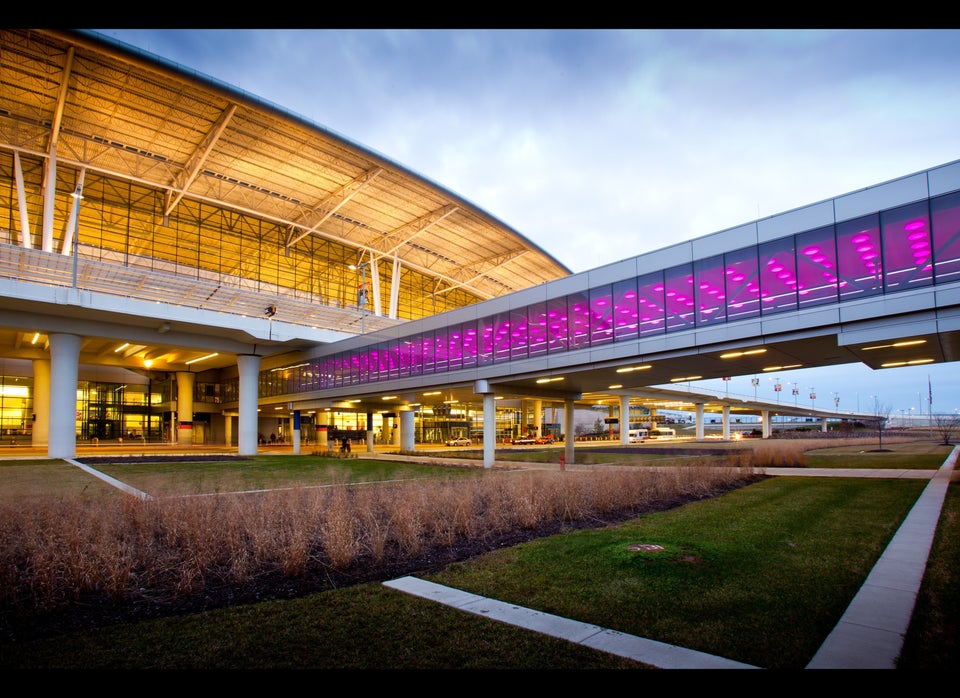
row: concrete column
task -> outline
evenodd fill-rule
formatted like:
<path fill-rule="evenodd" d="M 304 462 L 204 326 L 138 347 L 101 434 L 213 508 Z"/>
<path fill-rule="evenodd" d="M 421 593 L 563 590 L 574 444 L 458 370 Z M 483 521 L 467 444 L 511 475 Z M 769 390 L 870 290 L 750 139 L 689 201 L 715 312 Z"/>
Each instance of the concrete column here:
<path fill-rule="evenodd" d="M 373 412 L 366 412 L 366 437 L 367 453 L 374 453 L 374 434 L 373 432 L 374 416 Z"/>
<path fill-rule="evenodd" d="M 495 394 L 492 392 L 483 393 L 483 468 L 491 468 L 495 459 L 496 439 L 496 413 Z"/>
<path fill-rule="evenodd" d="M 78 381 L 79 355 L 82 341 L 81 337 L 70 334 L 49 334 L 51 361 L 50 384 L 49 396 L 50 404 L 50 413 L 48 447 L 48 456 L 52 458 L 74 458 L 76 454 L 77 393 Z"/>
<path fill-rule="evenodd" d="M 533 424 L 536 430 L 537 436 L 543 436 L 543 409 L 542 400 L 538 399 L 533 400 Z"/>
<path fill-rule="evenodd" d="M 771 418 L 769 410 L 761 410 L 762 428 L 762 438 L 769 438 L 771 434 L 771 425 L 770 420 Z"/>
<path fill-rule="evenodd" d="M 178 446 L 185 447 L 193 445 L 193 420 L 193 395 L 195 380 L 195 374 L 186 370 L 185 372 L 177 372 L 176 377 L 178 392 L 178 411 L 177 440 Z"/>
<path fill-rule="evenodd" d="M 564 457 L 567 464 L 574 464 L 575 448 L 574 450 L 575 433 L 574 414 L 575 410 L 574 401 L 571 399 L 565 399 L 564 404 Z"/>
<path fill-rule="evenodd" d="M 628 395 L 621 395 L 619 399 L 620 441 L 621 444 L 625 445 L 629 444 L 630 416 L 630 400 Z"/>
<path fill-rule="evenodd" d="M 239 377 L 239 406 L 238 429 L 238 455 L 256 455 L 258 451 L 257 437 L 258 433 L 258 386 L 261 357 L 257 355 L 239 355 L 238 359 Z"/>
<path fill-rule="evenodd" d="M 401 452 L 406 453 L 412 453 L 415 449 L 415 412 L 410 410 L 399 411 L 400 427 Z"/>
<path fill-rule="evenodd" d="M 293 454 L 296 455 L 300 454 L 301 446 L 301 416 L 299 410 L 294 410 L 292 420 L 293 425 L 292 429 L 293 449 Z"/>
<path fill-rule="evenodd" d="M 704 403 L 695 403 L 696 423 L 696 441 L 703 441 L 705 433 L 704 422 Z"/>
<path fill-rule="evenodd" d="M 730 406 L 725 404 L 723 407 L 722 418 L 722 438 L 725 442 L 730 440 Z"/>
<path fill-rule="evenodd" d="M 228 414 L 224 414 L 224 441 L 226 446 L 232 446 L 233 417 L 232 415 Z"/>
<path fill-rule="evenodd" d="M 828 432 L 828 426 L 827 419 L 828 418 L 824 417 L 821 420 L 821 424 L 822 426 L 821 430 L 824 434 Z"/>
<path fill-rule="evenodd" d="M 32 361 L 33 373 L 33 402 L 32 446 L 39 447 L 47 445 L 49 440 L 50 400 L 50 359 L 36 359 Z"/>

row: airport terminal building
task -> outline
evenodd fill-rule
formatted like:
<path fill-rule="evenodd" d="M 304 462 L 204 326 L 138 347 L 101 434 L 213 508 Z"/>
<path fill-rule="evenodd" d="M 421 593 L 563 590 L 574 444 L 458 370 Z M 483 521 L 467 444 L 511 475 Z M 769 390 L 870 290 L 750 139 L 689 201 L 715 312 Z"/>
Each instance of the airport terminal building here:
<path fill-rule="evenodd" d="M 572 435 L 574 408 L 595 407 L 624 425 L 655 424 L 658 412 L 685 402 L 657 385 L 810 366 L 863 362 L 876 369 L 957 360 L 960 302 L 960 163 L 954 162 L 575 275 L 550 254 L 490 214 L 431 181 L 298 115 L 180 66 L 88 31 L 0 29 L 0 437 L 47 447 L 50 457 L 73 457 L 78 442 L 130 438 L 157 443 L 220 443 L 251 455 L 263 442 L 309 443 L 348 435 L 409 449 L 462 436 L 491 445 L 524 434 Z M 737 408 L 769 415 L 769 404 L 732 405 L 712 396 L 691 396 L 684 407 L 723 414 L 724 427 Z"/>

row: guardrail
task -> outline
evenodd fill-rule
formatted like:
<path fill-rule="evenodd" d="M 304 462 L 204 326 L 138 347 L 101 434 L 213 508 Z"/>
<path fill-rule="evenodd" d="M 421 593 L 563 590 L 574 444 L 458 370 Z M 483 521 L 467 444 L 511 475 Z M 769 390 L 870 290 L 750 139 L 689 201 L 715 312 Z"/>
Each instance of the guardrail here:
<path fill-rule="evenodd" d="M 404 321 L 368 313 L 362 317 L 358 309 L 323 303 L 315 299 L 296 297 L 293 290 L 274 287 L 268 291 L 243 287 L 256 282 L 245 278 L 220 276 L 216 279 L 206 279 L 173 272 L 162 272 L 132 264 L 117 264 L 91 258 L 103 252 L 98 248 L 78 245 L 76 256 L 25 248 L 16 245 L 0 242 L 0 277 L 33 283 L 72 288 L 90 292 L 250 317 L 263 317 L 268 306 L 277 306 L 277 320 L 289 324 L 333 330 L 353 334 L 392 327 Z M 134 258 L 146 264 L 172 264 L 149 258 Z M 203 270 L 191 269 L 193 275 Z"/>

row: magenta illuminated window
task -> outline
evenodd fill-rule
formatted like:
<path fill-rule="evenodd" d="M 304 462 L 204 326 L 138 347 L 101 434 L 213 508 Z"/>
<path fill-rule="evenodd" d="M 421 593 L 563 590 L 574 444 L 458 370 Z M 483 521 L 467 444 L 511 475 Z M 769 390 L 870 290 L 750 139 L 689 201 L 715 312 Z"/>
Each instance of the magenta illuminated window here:
<path fill-rule="evenodd" d="M 547 332 L 548 352 L 553 353 L 566 351 L 568 346 L 568 338 L 569 322 L 566 297 L 548 299 L 547 306 Z"/>
<path fill-rule="evenodd" d="M 694 308 L 695 304 L 694 297 L 693 270 L 692 264 L 684 264 L 664 270 L 666 331 L 670 332 L 694 328 Z"/>
<path fill-rule="evenodd" d="M 836 255 L 836 241 L 832 225 L 796 235 L 796 251 L 799 308 L 838 302 L 838 275 Z"/>
<path fill-rule="evenodd" d="M 929 213 L 927 200 L 882 212 L 881 219 L 884 289 L 889 292 L 928 286 L 933 283 L 933 269 Z"/>
<path fill-rule="evenodd" d="M 531 304 L 527 309 L 527 314 L 529 345 L 529 356 L 533 357 L 546 354 L 548 350 L 548 331 L 546 302 Z"/>
<path fill-rule="evenodd" d="M 424 331 L 419 338 L 419 351 L 421 370 L 422 374 L 433 374 L 436 369 L 434 347 L 434 331 Z"/>
<path fill-rule="evenodd" d="M 960 191 L 952 194 L 931 199 L 932 226 L 936 283 L 942 283 L 956 281 L 960 276 Z"/>
<path fill-rule="evenodd" d="M 509 333 L 510 351 L 510 359 L 516 359 L 527 358 L 529 354 L 529 332 L 527 316 L 527 309 L 524 307 L 510 310 L 510 329 Z"/>
<path fill-rule="evenodd" d="M 474 319 L 462 325 L 462 331 L 463 335 L 462 344 L 462 364 L 463 368 L 472 368 L 476 366 L 479 349 L 479 345 L 477 337 L 477 324 Z"/>
<path fill-rule="evenodd" d="M 723 261 L 723 257 L 719 255 L 714 257 L 695 262 L 695 284 L 694 293 L 696 313 L 696 325 L 701 326 L 726 322 L 725 304 L 726 294 Z"/>
<path fill-rule="evenodd" d="M 481 320 L 478 324 L 479 345 L 478 360 L 478 365 L 488 365 L 493 363 L 494 347 L 494 320 L 491 316 Z"/>
<path fill-rule="evenodd" d="M 760 295 L 757 248 L 753 246 L 724 254 L 724 260 L 725 266 L 724 270 L 726 291 L 726 311 L 727 321 L 731 321 L 756 317 L 760 315 L 760 306 L 759 301 Z"/>
<path fill-rule="evenodd" d="M 448 358 L 447 353 L 448 329 L 437 328 L 434 333 L 434 367 L 435 372 L 444 372 L 448 371 Z"/>
<path fill-rule="evenodd" d="M 613 283 L 613 304 L 614 340 L 618 341 L 637 338 L 639 334 L 639 323 L 638 302 L 637 281 L 635 277 Z"/>
<path fill-rule="evenodd" d="M 590 340 L 590 307 L 587 293 L 576 293 L 568 295 L 567 299 L 568 315 L 568 350 L 574 350 L 588 347 Z"/>
<path fill-rule="evenodd" d="M 494 357 L 494 363 L 509 361 L 510 357 L 511 343 L 510 334 L 511 328 L 510 315 L 509 311 L 496 314 L 494 321 L 493 341 Z"/>
<path fill-rule="evenodd" d="M 882 251 L 880 241 L 878 213 L 837 224 L 837 256 L 840 300 L 845 301 L 874 295 L 882 292 Z"/>
<path fill-rule="evenodd" d="M 612 342 L 614 333 L 614 321 L 612 289 L 611 285 L 607 284 L 602 286 L 591 289 L 589 295 L 590 299 L 589 312 L 590 342 L 591 346 L 597 346 Z"/>
<path fill-rule="evenodd" d="M 759 247 L 760 307 L 763 315 L 797 309 L 797 281 L 796 262 L 793 241 L 793 236 L 763 243 Z"/>
<path fill-rule="evenodd" d="M 662 271 L 657 271 L 639 277 L 637 283 L 637 295 L 639 331 L 640 336 L 663 334 L 666 328 L 666 315 L 664 275 Z"/>
<path fill-rule="evenodd" d="M 451 325 L 447 330 L 447 345 L 446 349 L 448 365 L 448 370 L 457 370 L 461 368 L 463 363 L 463 351 L 462 347 L 463 335 L 461 324 Z"/>

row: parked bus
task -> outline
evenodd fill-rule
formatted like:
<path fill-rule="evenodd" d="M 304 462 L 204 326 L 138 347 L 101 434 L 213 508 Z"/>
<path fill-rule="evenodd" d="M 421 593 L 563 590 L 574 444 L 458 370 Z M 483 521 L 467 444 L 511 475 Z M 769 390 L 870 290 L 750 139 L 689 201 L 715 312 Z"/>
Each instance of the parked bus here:
<path fill-rule="evenodd" d="M 628 433 L 629 443 L 639 443 L 645 441 L 649 436 L 649 430 L 645 428 L 639 428 L 637 429 L 630 429 Z"/>

